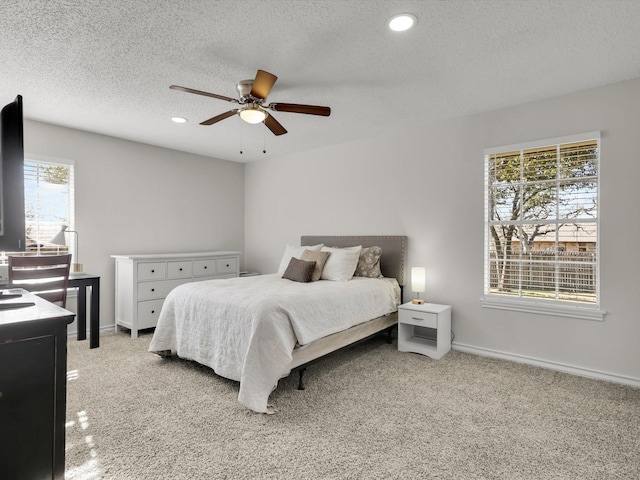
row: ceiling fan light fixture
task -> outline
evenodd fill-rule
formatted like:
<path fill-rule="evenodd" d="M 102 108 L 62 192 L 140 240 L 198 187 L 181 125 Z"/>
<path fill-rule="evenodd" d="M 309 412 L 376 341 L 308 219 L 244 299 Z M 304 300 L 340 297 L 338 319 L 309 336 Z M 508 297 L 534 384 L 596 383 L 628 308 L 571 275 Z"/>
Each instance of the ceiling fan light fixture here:
<path fill-rule="evenodd" d="M 170 119 L 175 123 L 186 123 L 188 120 L 186 118 L 177 116 L 175 116 Z"/>
<path fill-rule="evenodd" d="M 417 21 L 417 17 L 412 14 L 406 13 L 396 15 L 389 19 L 388 24 L 389 28 L 393 31 L 400 32 L 408 30 L 414 26 Z"/>
<path fill-rule="evenodd" d="M 256 107 L 254 108 L 246 108 L 239 111 L 239 115 L 244 121 L 251 124 L 255 124 L 263 122 L 267 116 L 267 112 L 262 109 Z"/>

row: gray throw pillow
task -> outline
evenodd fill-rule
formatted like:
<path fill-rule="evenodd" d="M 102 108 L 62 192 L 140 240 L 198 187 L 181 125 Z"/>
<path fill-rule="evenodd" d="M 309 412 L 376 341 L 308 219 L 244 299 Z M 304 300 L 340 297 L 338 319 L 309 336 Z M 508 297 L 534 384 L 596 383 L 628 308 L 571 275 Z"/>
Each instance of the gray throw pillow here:
<path fill-rule="evenodd" d="M 293 281 L 306 283 L 311 281 L 314 269 L 316 265 L 316 261 L 305 261 L 292 257 L 282 277 Z"/>

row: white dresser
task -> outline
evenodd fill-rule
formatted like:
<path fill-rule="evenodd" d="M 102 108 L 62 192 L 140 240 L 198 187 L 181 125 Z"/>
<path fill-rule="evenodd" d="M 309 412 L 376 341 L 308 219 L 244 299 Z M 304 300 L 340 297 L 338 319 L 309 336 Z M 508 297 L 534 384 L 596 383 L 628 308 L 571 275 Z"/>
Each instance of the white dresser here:
<path fill-rule="evenodd" d="M 115 327 L 117 331 L 120 326 L 130 329 L 132 338 L 137 338 L 139 330 L 156 326 L 160 311 L 165 298 L 170 291 L 177 286 L 185 283 L 212 279 L 237 277 L 239 273 L 239 259 L 241 252 L 231 251 L 162 254 L 112 255 L 116 262 L 115 267 Z"/>

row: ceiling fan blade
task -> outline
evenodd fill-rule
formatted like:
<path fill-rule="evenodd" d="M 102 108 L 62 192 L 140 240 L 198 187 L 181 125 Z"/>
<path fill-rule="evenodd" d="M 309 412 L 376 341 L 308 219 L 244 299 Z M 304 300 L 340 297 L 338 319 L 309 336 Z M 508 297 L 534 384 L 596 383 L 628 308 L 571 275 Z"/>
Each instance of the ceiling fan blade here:
<path fill-rule="evenodd" d="M 200 123 L 200 125 L 211 125 L 225 119 L 234 115 L 238 113 L 238 109 L 234 109 L 236 110 L 231 110 L 211 118 Z"/>
<path fill-rule="evenodd" d="M 255 78 L 253 82 L 252 89 L 250 93 L 253 97 L 261 99 L 265 99 L 268 95 L 271 89 L 277 80 L 277 76 L 270 73 L 262 70 L 258 70 Z"/>
<path fill-rule="evenodd" d="M 287 133 L 287 131 L 272 115 L 267 115 L 264 121 L 265 125 L 269 128 L 274 135 L 278 136 Z"/>
<path fill-rule="evenodd" d="M 188 93 L 191 93 L 210 97 L 237 103 L 239 102 L 235 99 L 228 97 L 211 93 L 193 89 L 176 85 L 172 85 L 168 88 L 181 91 Z"/>
<path fill-rule="evenodd" d="M 265 107 L 275 111 L 279 111 L 286 112 L 306 114 L 324 116 L 329 116 L 331 112 L 330 107 L 309 105 L 298 104 L 282 103 L 272 103 Z"/>

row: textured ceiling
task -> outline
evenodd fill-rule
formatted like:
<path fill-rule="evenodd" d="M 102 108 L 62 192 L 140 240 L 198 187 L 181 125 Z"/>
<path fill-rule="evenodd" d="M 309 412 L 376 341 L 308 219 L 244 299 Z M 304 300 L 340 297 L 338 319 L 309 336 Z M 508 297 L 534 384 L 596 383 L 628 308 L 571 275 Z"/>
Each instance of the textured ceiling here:
<path fill-rule="evenodd" d="M 246 162 L 284 155 L 454 117 L 503 107 L 640 77 L 640 0 L 556 0 L 550 1 L 442 0 L 292 0 L 1 0 L 0 11 L 0 103 L 5 104 L 21 93 L 27 118 L 223 159 Z M 168 85 L 175 84 L 236 98 L 235 82 L 253 77 L 259 67 L 279 77 L 267 101 L 327 105 L 333 109 L 329 118 L 280 112 L 273 115 L 290 133 L 276 138 L 262 125 L 247 125 L 235 116 L 211 126 L 201 126 L 197 123 L 234 107 L 226 101 L 170 90 Z M 419 18 L 416 27 L 409 32 L 394 33 L 385 28 L 388 17 L 407 10 Z M 169 120 L 177 114 L 190 120 L 181 126 Z"/>

